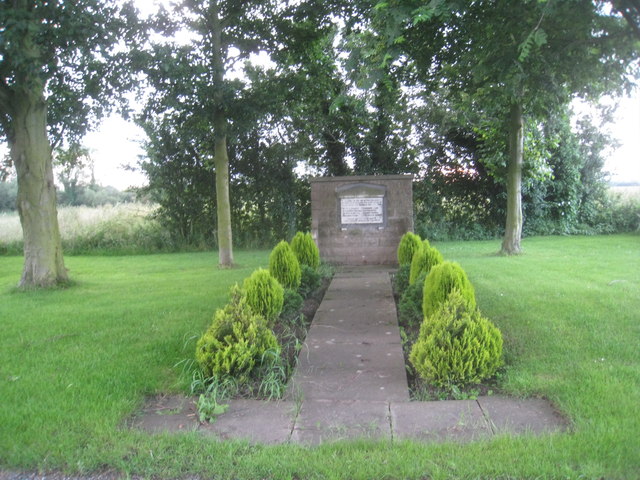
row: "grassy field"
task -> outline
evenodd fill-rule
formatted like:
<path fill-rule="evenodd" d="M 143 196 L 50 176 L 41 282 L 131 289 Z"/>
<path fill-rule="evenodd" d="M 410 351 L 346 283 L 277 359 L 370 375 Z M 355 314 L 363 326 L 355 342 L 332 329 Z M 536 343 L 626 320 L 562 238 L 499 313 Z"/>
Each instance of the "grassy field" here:
<path fill-rule="evenodd" d="M 610 189 L 614 195 L 619 195 L 621 199 L 626 200 L 640 200 L 640 186 L 612 186 Z"/>
<path fill-rule="evenodd" d="M 172 243 L 169 235 L 159 222 L 150 218 L 157 207 L 141 202 L 95 207 L 78 206 L 72 207 L 58 207 L 58 217 L 64 252 L 68 254 L 100 253 L 119 254 L 140 253 L 172 250 Z M 0 212 L 0 254 L 22 254 L 22 230 L 17 212 Z"/>
<path fill-rule="evenodd" d="M 504 389 L 514 395 L 548 397 L 571 421 L 571 432 L 540 436 L 501 437 L 467 444 L 431 444 L 358 441 L 308 448 L 293 445 L 253 446 L 240 442 L 220 442 L 191 433 L 153 436 L 127 429 L 124 422 L 140 408 L 147 394 L 185 389 L 187 380 L 175 364 L 193 356 L 194 337 L 203 332 L 215 308 L 224 303 L 228 287 L 267 263 L 267 252 L 238 252 L 239 269 L 217 270 L 215 253 L 169 254 L 120 257 L 66 257 L 75 285 L 69 289 L 40 292 L 19 292 L 13 288 L 21 274 L 21 257 L 0 257 L 0 466 L 5 469 L 54 470 L 77 473 L 106 470 L 147 477 L 266 478 L 289 479 L 324 478 L 372 479 L 517 478 L 589 478 L 624 479 L 640 477 L 640 349 L 640 235 L 613 236 L 532 238 L 524 241 L 525 255 L 509 258 L 496 256 L 498 242 L 453 242 L 436 244 L 446 258 L 460 262 L 475 286 L 481 310 L 500 327 L 505 338 L 507 368 L 501 381 Z"/>

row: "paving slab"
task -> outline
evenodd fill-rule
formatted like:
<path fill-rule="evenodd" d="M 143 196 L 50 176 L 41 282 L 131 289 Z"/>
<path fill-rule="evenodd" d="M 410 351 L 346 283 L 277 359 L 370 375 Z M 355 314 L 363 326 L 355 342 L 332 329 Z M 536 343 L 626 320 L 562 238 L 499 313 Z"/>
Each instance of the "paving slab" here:
<path fill-rule="evenodd" d="M 308 366 L 325 368 L 344 369 L 350 368 L 356 370 L 366 366 L 373 368 L 397 368 L 404 372 L 404 359 L 401 343 L 383 343 L 374 339 L 365 340 L 355 343 L 340 343 L 329 339 L 321 341 L 314 339 L 308 342 L 300 351 L 298 361 L 298 368 L 304 368 Z M 386 336 L 382 336 L 383 341 Z"/>
<path fill-rule="evenodd" d="M 220 439 L 242 439 L 254 443 L 272 444 L 285 443 L 289 441 L 299 406 L 293 402 L 281 401 L 265 401 L 245 399 L 230 400 L 228 410 L 219 416 L 211 423 L 201 424 L 200 432 L 218 437 Z"/>
<path fill-rule="evenodd" d="M 353 269 L 348 277 L 341 273 L 335 275 L 315 316 L 300 354 L 297 368 L 289 388 L 289 398 L 298 393 L 305 400 L 344 400 L 363 399 L 379 401 L 409 401 L 409 396 L 402 347 L 388 271 L 381 269 Z"/>
<path fill-rule="evenodd" d="M 375 319 L 367 323 L 355 323 L 341 319 L 335 322 L 328 322 L 321 318 L 316 322 L 315 318 L 308 332 L 307 342 L 318 339 L 323 339 L 327 337 L 333 338 L 344 343 L 355 341 L 349 338 L 354 336 L 358 339 L 362 339 L 365 335 L 369 336 L 386 335 L 391 335 L 385 332 L 397 330 L 397 322 L 391 321 L 387 318 Z M 399 335 L 385 338 L 386 343 L 397 343 L 401 341 Z"/>
<path fill-rule="evenodd" d="M 199 424 L 195 399 L 179 395 L 163 395 L 149 399 L 141 413 L 134 418 L 130 423 L 133 428 L 142 430 L 151 433 L 173 432 L 186 431 L 193 431 L 197 429 Z"/>
<path fill-rule="evenodd" d="M 564 419 L 547 400 L 534 398 L 528 399 L 521 399 L 499 396 L 478 397 L 478 402 L 493 431 L 497 433 L 532 433 L 537 434 L 549 432 L 566 430 L 568 426 Z"/>
<path fill-rule="evenodd" d="M 290 386 L 291 398 L 296 398 L 296 395 L 304 400 L 311 399 L 336 400 L 365 399 L 380 401 L 409 401 L 409 396 L 405 378 L 404 384 L 396 379 L 405 372 L 400 372 L 396 369 L 390 370 L 382 370 L 364 369 L 354 372 L 326 372 L 319 369 L 308 375 L 301 374 L 296 376 Z"/>
<path fill-rule="evenodd" d="M 446 440 L 469 441 L 490 436 L 492 432 L 477 402 L 473 400 L 463 401 L 408 402 L 391 402 L 390 407 L 391 422 L 394 440 L 411 439 L 426 441 L 442 441 Z"/>
<path fill-rule="evenodd" d="M 391 441 L 391 432 L 388 402 L 352 400 L 333 401 L 329 400 L 308 400 L 303 403 L 292 434 L 292 442 L 314 445 L 329 442 L 357 438 L 383 438 Z"/>

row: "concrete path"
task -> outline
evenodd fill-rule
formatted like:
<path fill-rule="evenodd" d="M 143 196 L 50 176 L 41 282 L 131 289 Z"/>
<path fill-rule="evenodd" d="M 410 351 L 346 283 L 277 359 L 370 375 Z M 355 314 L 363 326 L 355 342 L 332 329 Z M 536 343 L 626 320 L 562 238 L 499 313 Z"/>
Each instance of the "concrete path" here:
<path fill-rule="evenodd" d="M 230 403 L 229 410 L 210 424 L 198 424 L 193 400 L 171 397 L 158 399 L 133 423 L 139 428 L 149 431 L 199 430 L 222 439 L 241 438 L 260 443 L 276 443 L 293 442 L 313 445 L 336 440 L 367 437 L 390 440 L 415 439 L 427 441 L 460 440 L 466 441 L 502 433 L 539 433 L 564 429 L 567 425 L 547 401 L 538 399 L 522 400 L 494 396 L 464 401 L 410 402 L 402 348 L 388 269 L 372 267 L 353 267 L 344 269 L 335 275 L 315 316 L 299 356 L 299 365 L 290 384 L 285 400 L 277 402 L 250 400 L 235 400 Z"/>

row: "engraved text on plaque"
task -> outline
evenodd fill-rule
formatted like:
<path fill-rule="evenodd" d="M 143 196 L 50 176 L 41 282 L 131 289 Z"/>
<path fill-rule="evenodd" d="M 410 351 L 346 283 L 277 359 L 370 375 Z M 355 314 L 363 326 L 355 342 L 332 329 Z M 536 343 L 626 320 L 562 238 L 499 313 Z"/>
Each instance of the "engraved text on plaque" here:
<path fill-rule="evenodd" d="M 341 198 L 340 207 L 341 205 L 341 222 L 343 225 L 354 224 L 380 224 L 384 223 L 384 201 L 383 197 L 354 197 L 350 198 Z"/>

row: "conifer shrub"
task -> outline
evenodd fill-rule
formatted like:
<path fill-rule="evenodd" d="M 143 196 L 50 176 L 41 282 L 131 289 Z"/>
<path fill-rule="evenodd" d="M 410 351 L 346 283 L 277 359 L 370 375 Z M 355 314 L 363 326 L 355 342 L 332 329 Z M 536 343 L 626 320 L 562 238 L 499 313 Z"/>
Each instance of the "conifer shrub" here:
<path fill-rule="evenodd" d="M 422 245 L 422 241 L 419 236 L 411 232 L 406 232 L 401 238 L 400 242 L 398 246 L 397 253 L 398 262 L 400 266 L 410 264 L 412 260 L 414 254 Z"/>
<path fill-rule="evenodd" d="M 284 288 L 296 289 L 300 286 L 301 278 L 301 271 L 299 262 L 290 245 L 285 241 L 281 241 L 273 249 L 269 257 L 269 270 L 272 276 L 276 278 Z"/>
<path fill-rule="evenodd" d="M 444 260 L 440 252 L 435 248 L 430 246 L 426 240 L 419 250 L 415 253 L 411 262 L 409 278 L 409 283 L 411 286 L 422 273 L 428 274 L 432 267 L 443 262 Z"/>
<path fill-rule="evenodd" d="M 272 327 L 273 323 L 282 310 L 284 298 L 284 289 L 276 279 L 265 269 L 259 269 L 254 271 L 251 275 L 244 280 L 243 287 L 244 294 L 247 302 L 254 312 L 263 316 L 267 321 L 268 326 Z"/>
<path fill-rule="evenodd" d="M 223 308 L 216 311 L 211 325 L 198 341 L 196 347 L 196 359 L 206 377 L 232 377 L 240 384 L 249 380 L 254 372 L 259 369 L 267 351 L 280 352 L 280 346 L 273 332 L 268 328 L 264 317 L 254 312 L 247 302 L 238 285 L 232 288 L 229 303 Z"/>
<path fill-rule="evenodd" d="M 424 282 L 427 274 L 423 272 L 419 276 L 414 282 L 414 283 L 408 286 L 402 295 L 398 304 L 398 316 L 400 325 L 411 328 L 419 326 L 423 319 L 423 311 L 422 307 Z"/>
<path fill-rule="evenodd" d="M 291 247 L 301 266 L 306 265 L 315 270 L 320 266 L 320 257 L 319 250 L 310 233 L 297 232 L 291 242 Z"/>
<path fill-rule="evenodd" d="M 321 284 L 321 276 L 319 272 L 315 269 L 305 264 L 301 264 L 301 281 L 300 286 L 298 289 L 299 294 L 304 298 L 308 298 L 309 294 L 319 288 Z"/>
<path fill-rule="evenodd" d="M 502 354 L 503 340 L 500 330 L 490 321 L 481 315 L 477 309 L 469 309 L 465 298 L 455 289 L 433 315 L 423 322 L 418 339 L 411 349 L 410 361 L 418 374 L 426 380 L 440 387 L 461 386 L 480 382 L 494 375 L 502 363 Z"/>
<path fill-rule="evenodd" d="M 400 266 L 397 271 L 393 277 L 392 283 L 394 294 L 400 297 L 403 295 L 409 285 L 410 264 L 406 264 Z"/>
<path fill-rule="evenodd" d="M 469 310 L 476 309 L 475 291 L 465 272 L 459 264 L 454 262 L 445 261 L 432 267 L 425 280 L 424 286 L 423 303 L 423 312 L 425 319 L 429 319 L 447 299 L 453 291 L 458 291 L 464 299 Z"/>
<path fill-rule="evenodd" d="M 301 295 L 296 290 L 288 289 L 284 289 L 284 299 L 283 308 L 280 317 L 284 320 L 289 322 L 295 320 L 302 306 L 304 301 Z"/>

